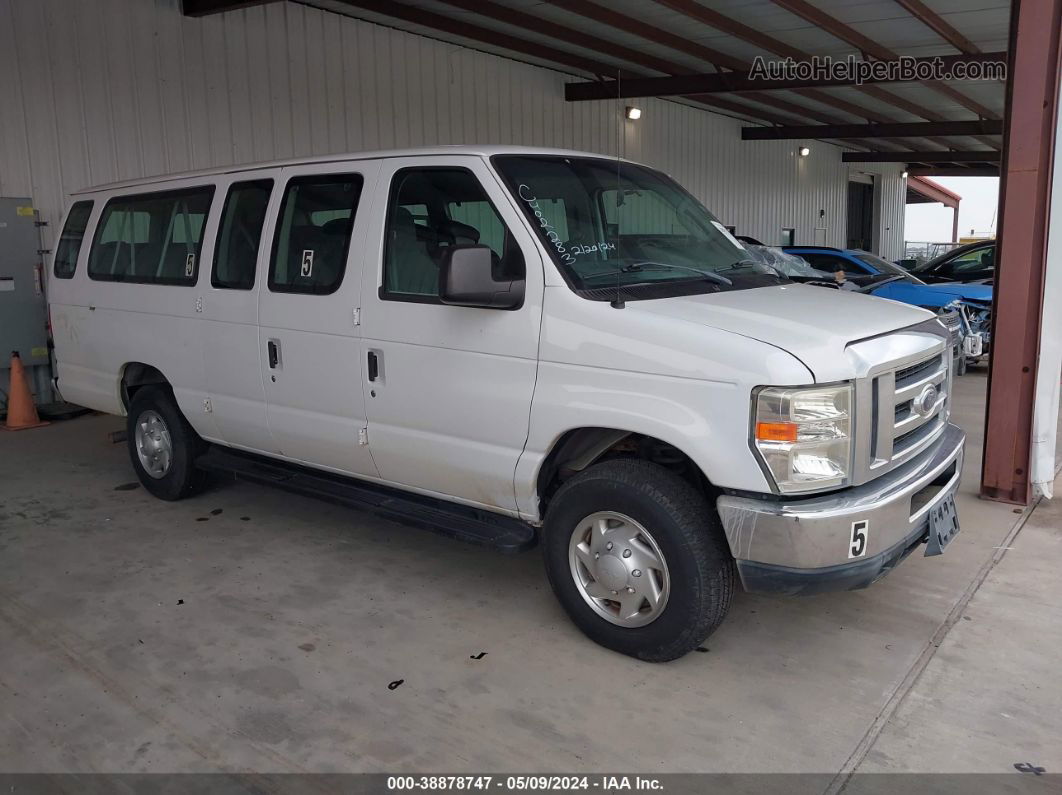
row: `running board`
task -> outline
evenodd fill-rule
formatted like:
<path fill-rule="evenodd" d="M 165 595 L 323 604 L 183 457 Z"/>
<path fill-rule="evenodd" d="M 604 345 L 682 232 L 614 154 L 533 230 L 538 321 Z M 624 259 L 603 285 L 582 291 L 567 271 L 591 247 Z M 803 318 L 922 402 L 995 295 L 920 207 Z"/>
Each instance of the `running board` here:
<path fill-rule="evenodd" d="M 229 474 L 238 479 L 259 483 L 369 512 L 399 523 L 425 528 L 465 542 L 488 547 L 509 554 L 531 549 L 536 543 L 536 531 L 532 526 L 514 518 L 368 482 L 336 475 L 272 459 L 212 447 L 196 460 L 197 467 L 207 471 Z"/>

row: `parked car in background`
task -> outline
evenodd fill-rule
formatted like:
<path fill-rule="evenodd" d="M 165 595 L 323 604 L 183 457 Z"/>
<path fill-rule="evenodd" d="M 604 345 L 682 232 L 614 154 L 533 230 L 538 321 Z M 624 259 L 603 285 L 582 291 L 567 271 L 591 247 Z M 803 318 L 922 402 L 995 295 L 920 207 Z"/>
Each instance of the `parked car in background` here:
<path fill-rule="evenodd" d="M 444 147 L 316 158 L 228 168 L 106 185 L 76 193 L 55 256 L 48 290 L 60 389 L 67 400 L 126 417 L 130 462 L 146 491 L 168 501 L 194 494 L 209 469 L 352 505 L 504 551 L 519 551 L 542 541 L 549 583 L 574 623 L 596 643 L 650 661 L 672 660 L 698 647 L 724 619 L 737 586 L 774 595 L 867 587 L 924 544 L 926 556 L 938 555 L 958 530 L 953 497 L 961 476 L 964 432 L 950 422 L 951 336 L 934 315 L 912 306 L 802 285 L 760 262 L 696 199 L 658 170 L 592 154 L 518 147 Z M 426 554 L 415 568 L 441 579 L 453 574 Z M 155 527 L 158 512 L 145 511 L 145 527 Z"/>
<path fill-rule="evenodd" d="M 949 327 L 959 330 L 957 342 L 962 353 L 958 366 L 960 373 L 965 371 L 966 365 L 984 360 L 987 356 L 990 336 L 993 289 L 991 285 L 951 282 L 928 284 L 916 274 L 865 250 L 822 247 L 784 246 L 786 252 L 800 256 L 817 270 L 833 272 L 844 271 L 847 279 L 870 294 L 922 307 L 938 313 Z"/>
<path fill-rule="evenodd" d="M 951 282 L 992 282 L 995 272 L 996 242 L 992 241 L 980 241 L 961 246 L 910 270 L 916 277 L 928 283 Z"/>

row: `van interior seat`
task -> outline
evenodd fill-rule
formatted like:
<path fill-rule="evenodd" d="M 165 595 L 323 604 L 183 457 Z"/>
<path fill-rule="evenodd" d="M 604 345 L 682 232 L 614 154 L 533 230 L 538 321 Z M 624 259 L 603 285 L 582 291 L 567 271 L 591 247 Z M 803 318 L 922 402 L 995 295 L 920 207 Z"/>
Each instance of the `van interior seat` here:
<path fill-rule="evenodd" d="M 441 224 L 440 233 L 453 245 L 471 245 L 478 244 L 481 236 L 480 231 L 475 227 L 465 223 L 454 220 L 448 220 Z"/>
<path fill-rule="evenodd" d="M 387 250 L 387 291 L 399 293 L 429 295 L 437 295 L 439 274 L 437 263 L 429 253 L 426 242 L 419 239 L 417 226 L 411 213 L 403 207 L 396 207 L 390 234 L 391 238 Z"/>

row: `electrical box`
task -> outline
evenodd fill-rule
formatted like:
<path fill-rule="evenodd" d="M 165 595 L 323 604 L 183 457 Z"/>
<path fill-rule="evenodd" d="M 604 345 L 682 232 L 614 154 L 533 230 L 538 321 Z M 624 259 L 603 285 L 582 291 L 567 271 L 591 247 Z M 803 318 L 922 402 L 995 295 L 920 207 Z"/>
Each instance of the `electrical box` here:
<path fill-rule="evenodd" d="M 18 351 L 31 381 L 31 389 L 38 394 L 38 400 L 50 399 L 50 394 L 44 395 L 50 376 L 50 359 L 48 347 L 47 316 L 43 267 L 43 257 L 39 252 L 40 236 L 32 200 L 28 198 L 0 198 L 0 388 L 6 389 L 9 379 L 10 359 L 12 351 Z"/>

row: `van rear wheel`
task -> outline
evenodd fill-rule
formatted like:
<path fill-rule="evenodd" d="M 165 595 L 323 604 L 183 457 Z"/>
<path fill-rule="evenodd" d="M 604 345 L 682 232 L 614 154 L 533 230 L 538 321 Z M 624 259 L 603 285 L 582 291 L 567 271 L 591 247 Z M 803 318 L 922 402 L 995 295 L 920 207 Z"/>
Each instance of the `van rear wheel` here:
<path fill-rule="evenodd" d="M 591 639 L 606 647 L 643 660 L 657 662 L 673 660 L 698 647 L 722 621 L 728 611 L 735 586 L 735 566 L 713 506 L 701 491 L 668 469 L 646 461 L 624 459 L 597 464 L 566 481 L 552 500 L 545 521 L 545 552 L 547 572 L 553 590 L 575 624 Z"/>
<path fill-rule="evenodd" d="M 131 461 L 140 482 L 146 490 L 158 498 L 171 501 L 190 496 L 200 489 L 205 479 L 205 474 L 194 466 L 195 460 L 204 449 L 205 445 L 182 415 L 170 391 L 160 386 L 144 386 L 135 393 L 130 403 L 127 421 L 127 440 Z"/>

